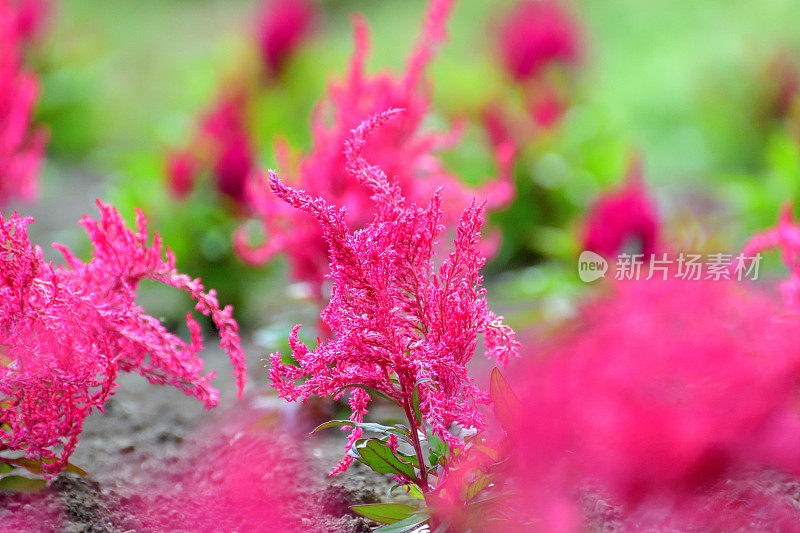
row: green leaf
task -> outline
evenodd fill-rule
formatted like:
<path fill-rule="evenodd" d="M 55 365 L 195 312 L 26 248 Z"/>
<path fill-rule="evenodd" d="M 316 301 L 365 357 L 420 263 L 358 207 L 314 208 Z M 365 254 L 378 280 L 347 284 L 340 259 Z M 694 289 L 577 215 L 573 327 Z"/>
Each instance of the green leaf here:
<path fill-rule="evenodd" d="M 0 478 L 0 490 L 3 490 L 13 492 L 37 492 L 43 489 L 47 485 L 44 479 L 35 479 L 14 475 L 9 475 L 4 477 Z"/>
<path fill-rule="evenodd" d="M 388 493 L 388 497 L 393 497 L 398 490 L 402 489 L 402 494 L 412 498 L 420 500 L 424 500 L 424 496 L 421 490 L 418 485 L 412 484 L 408 484 L 404 485 L 393 485 L 390 489 Z"/>
<path fill-rule="evenodd" d="M 505 379 L 497 368 L 494 368 L 491 373 L 490 386 L 490 396 L 493 402 L 495 415 L 503 428 L 506 432 L 510 432 L 514 426 L 517 415 L 521 410 L 521 403 L 512 390 Z"/>
<path fill-rule="evenodd" d="M 391 524 L 382 526 L 374 530 L 374 533 L 405 533 L 413 530 L 428 520 L 429 516 L 425 514 L 415 514 L 403 520 L 401 520 Z"/>
<path fill-rule="evenodd" d="M 404 440 L 409 441 L 410 432 L 401 426 L 396 426 L 392 427 L 374 423 L 355 422 L 348 420 L 331 420 L 320 425 L 310 432 L 311 435 L 321 430 L 334 427 L 353 426 L 359 427 L 365 431 L 386 435 L 393 434 L 404 439 Z"/>
<path fill-rule="evenodd" d="M 12 459 L 10 458 L 0 458 L 0 462 L 6 463 L 24 468 L 32 473 L 39 475 L 42 474 L 43 469 L 42 464 L 50 464 L 55 461 L 52 459 L 46 459 L 43 461 L 39 461 L 23 458 Z M 83 476 L 88 475 L 86 471 L 77 466 L 70 463 L 67 463 L 61 471 L 74 473 Z"/>
<path fill-rule="evenodd" d="M 408 492 L 408 496 L 412 498 L 420 500 L 424 500 L 424 495 L 418 485 L 410 484 L 405 486 Z"/>
<path fill-rule="evenodd" d="M 432 466 L 439 463 L 441 459 L 448 459 L 450 450 L 449 446 L 437 435 L 429 429 L 427 432 L 428 443 L 430 448 L 429 460 Z"/>
<path fill-rule="evenodd" d="M 410 506 L 401 504 L 390 503 L 388 504 L 372 504 L 356 505 L 349 507 L 352 511 L 360 515 L 380 523 L 388 524 L 392 524 L 405 519 L 415 514 L 418 510 Z"/>
<path fill-rule="evenodd" d="M 422 416 L 420 406 L 419 385 L 423 384 L 423 383 L 432 381 L 431 378 L 420 378 L 415 384 L 412 395 L 412 406 L 416 417 L 418 421 L 422 422 Z"/>
<path fill-rule="evenodd" d="M 466 496 L 465 500 L 469 501 L 477 496 L 494 482 L 494 475 L 484 475 L 475 480 L 468 488 L 466 492 Z"/>
<path fill-rule="evenodd" d="M 369 439 L 362 445 L 357 448 L 359 455 L 358 460 L 373 469 L 375 472 L 389 474 L 400 474 L 412 479 L 416 479 L 415 469 L 412 465 L 402 461 L 398 458 L 386 444 L 377 439 Z"/>

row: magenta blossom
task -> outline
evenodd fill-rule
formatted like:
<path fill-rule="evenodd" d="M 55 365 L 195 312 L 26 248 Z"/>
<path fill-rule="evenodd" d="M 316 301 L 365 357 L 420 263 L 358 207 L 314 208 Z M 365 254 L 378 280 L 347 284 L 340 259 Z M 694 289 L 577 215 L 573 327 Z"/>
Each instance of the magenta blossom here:
<path fill-rule="evenodd" d="M 407 198 L 417 202 L 426 201 L 436 189 L 441 188 L 448 199 L 444 214 L 446 223 L 455 223 L 461 212 L 475 196 L 486 198 L 490 208 L 496 208 L 506 204 L 514 196 L 510 174 L 512 147 L 506 143 L 496 149 L 500 177 L 477 190 L 468 187 L 445 169 L 436 154 L 458 141 L 458 131 L 444 133 L 424 130 L 422 125 L 430 110 L 430 97 L 424 82 L 425 72 L 436 50 L 446 37 L 445 26 L 454 0 L 432 0 L 420 36 L 407 61 L 405 71 L 398 76 L 385 71 L 369 77 L 364 70 L 369 47 L 368 29 L 362 17 L 355 18 L 355 51 L 344 81 L 330 83 L 326 97 L 315 108 L 312 118 L 313 149 L 302 160 L 296 172 L 289 175 L 288 182 L 331 203 L 347 207 L 347 222 L 355 227 L 363 227 L 373 219 L 373 206 L 369 191 L 347 172 L 343 146 L 354 128 L 375 114 L 390 108 L 401 108 L 406 111 L 371 136 L 363 149 L 368 159 L 381 167 Z M 250 208 L 261 220 L 268 237 L 260 247 L 251 248 L 244 230 L 237 233 L 236 249 L 245 260 L 258 263 L 266 261 L 282 250 L 289 256 L 294 278 L 311 284 L 317 296 L 321 301 L 322 285 L 329 261 L 321 229 L 308 215 L 289 209 L 272 194 L 262 178 L 250 186 Z"/>
<path fill-rule="evenodd" d="M 642 176 L 642 168 L 640 159 L 634 159 L 630 165 L 624 187 L 619 191 L 601 196 L 590 209 L 585 222 L 585 232 L 583 238 L 584 249 L 593 251 L 606 257 L 610 257 L 620 253 L 629 240 L 638 240 L 641 247 L 641 252 L 648 256 L 656 252 L 659 246 L 659 220 L 655 204 L 648 195 Z"/>
<path fill-rule="evenodd" d="M 784 208 L 776 227 L 754 236 L 746 243 L 742 255 L 746 257 L 754 257 L 759 253 L 769 249 L 776 248 L 781 250 L 784 263 L 790 271 L 790 277 L 781 284 L 780 291 L 788 308 L 796 311 L 800 310 L 800 225 L 792 222 L 792 209 L 790 204 Z"/>
<path fill-rule="evenodd" d="M 665 516 L 681 516 L 684 523 L 724 524 L 738 520 L 743 529 L 685 527 L 679 531 L 745 531 L 746 514 L 707 514 L 699 503 L 706 492 L 734 490 L 745 469 L 772 470 L 800 474 L 800 414 L 797 409 L 798 377 L 800 369 L 799 316 L 787 316 L 778 303 L 731 281 L 711 282 L 665 281 L 657 280 L 613 283 L 610 294 L 583 308 L 574 327 L 568 328 L 562 336 L 536 352 L 544 359 L 519 379 L 523 407 L 516 442 L 518 446 L 513 472 L 521 488 L 521 509 L 534 512 L 546 531 L 584 531 L 583 514 L 578 497 L 582 490 L 595 490 L 626 512 L 650 515 L 659 508 L 661 524 Z M 775 514 L 763 518 L 779 523 L 784 519 L 784 512 L 775 507 Z"/>
<path fill-rule="evenodd" d="M 473 203 L 464 212 L 459 223 L 452 252 L 436 267 L 436 239 L 444 231 L 441 194 L 435 193 L 425 207 L 407 203 L 397 183 L 391 182 L 381 168 L 367 163 L 363 156 L 369 132 L 396 116 L 396 110 L 380 114 L 358 127 L 346 148 L 347 171 L 371 191 L 376 205 L 374 220 L 362 229 L 353 231 L 346 222 L 346 208 L 335 208 L 322 199 L 284 185 L 273 172 L 269 182 L 277 195 L 291 205 L 313 216 L 323 229 L 331 260 L 332 295 L 321 317 L 332 332 L 331 339 L 311 350 L 298 339 L 299 325 L 292 332 L 290 343 L 297 366 L 283 363 L 279 353 L 272 353 L 271 383 L 286 400 L 308 399 L 311 395 L 339 398 L 348 393 L 353 421 L 363 421 L 372 397 L 362 388 L 346 388 L 355 384 L 378 390 L 403 406 L 415 432 L 422 423 L 454 448 L 464 445 L 450 430 L 453 423 L 465 428 L 484 428 L 484 422 L 476 407 L 489 401 L 486 394 L 475 386 L 465 366 L 475 352 L 478 335 L 482 333 L 487 356 L 503 364 L 519 350 L 512 331 L 488 307 L 479 271 L 485 261 L 479 250 L 480 229 L 483 223 L 483 208 Z M 416 385 L 420 395 L 421 420 L 411 413 L 411 396 Z M 349 450 L 362 434 L 362 430 L 353 426 L 345 449 Z M 347 455 L 331 474 L 345 471 L 353 459 Z"/>
<path fill-rule="evenodd" d="M 102 411 L 103 404 L 116 388 L 117 371 L 138 372 L 154 384 L 170 384 L 203 402 L 208 409 L 218 404 L 218 392 L 209 384 L 214 374 L 203 375 L 203 361 L 197 355 L 203 348 L 200 325 L 186 314 L 191 338 L 189 344 L 165 329 L 159 320 L 146 314 L 135 302 L 139 282 L 147 278 L 187 292 L 196 302 L 196 310 L 212 318 L 220 333 L 221 345 L 232 361 L 240 395 L 246 380 L 245 360 L 231 307 L 221 308 L 213 290 L 206 293 L 201 281 L 176 272 L 174 255 L 163 246 L 157 233 L 149 246 L 145 219 L 139 212 L 135 232 L 127 228 L 116 209 L 98 201 L 102 216 L 99 222 L 85 216 L 81 223 L 95 246 L 90 262 L 83 263 L 62 245 L 53 245 L 65 255 L 66 266 L 55 266 L 44 260 L 42 250 L 28 241 L 27 226 L 33 220 L 14 215 L 7 221 L 0 217 L 2 260 L 0 267 L 0 345 L 4 361 L 0 369 L 0 423 L 0 450 L 21 450 L 30 458 L 43 461 L 46 474 L 51 475 L 61 470 L 76 447 L 84 418 L 96 408 Z"/>
<path fill-rule="evenodd" d="M 39 170 L 44 150 L 45 136 L 43 132 L 33 130 L 32 119 L 38 93 L 38 84 L 35 78 L 21 69 L 21 49 L 23 36 L 20 32 L 17 20 L 18 15 L 13 5 L 6 0 L 0 0 L 0 206 L 12 198 L 31 200 L 37 195 Z"/>
<path fill-rule="evenodd" d="M 175 151 L 169 154 L 166 161 L 166 169 L 168 184 L 171 192 L 179 198 L 189 194 L 200 174 L 207 172 L 212 175 L 218 191 L 234 201 L 237 206 L 243 205 L 245 201 L 245 188 L 248 176 L 253 171 L 255 155 L 250 133 L 247 124 L 247 97 L 245 91 L 238 89 L 233 89 L 222 93 L 215 105 L 202 117 L 199 130 L 189 148 Z"/>
<path fill-rule="evenodd" d="M 521 81 L 539 76 L 544 68 L 553 63 L 571 64 L 579 60 L 581 53 L 580 35 L 578 26 L 570 15 L 559 4 L 557 0 L 523 0 L 507 15 L 499 31 L 499 44 L 501 55 L 507 70 L 514 79 Z"/>
<path fill-rule="evenodd" d="M 29 40 L 37 36 L 42 29 L 53 7 L 54 0 L 16 0 L 17 20 L 17 30 L 22 39 Z"/>
<path fill-rule="evenodd" d="M 264 4 L 261 15 L 258 20 L 257 37 L 263 61 L 270 73 L 279 73 L 282 68 L 291 55 L 308 36 L 315 14 L 313 5 L 305 0 L 267 0 Z"/>
<path fill-rule="evenodd" d="M 166 166 L 166 171 L 170 192 L 177 198 L 182 198 L 188 195 L 193 189 L 197 173 L 198 162 L 193 153 L 189 150 L 184 150 L 180 151 L 173 151 L 167 155 Z"/>

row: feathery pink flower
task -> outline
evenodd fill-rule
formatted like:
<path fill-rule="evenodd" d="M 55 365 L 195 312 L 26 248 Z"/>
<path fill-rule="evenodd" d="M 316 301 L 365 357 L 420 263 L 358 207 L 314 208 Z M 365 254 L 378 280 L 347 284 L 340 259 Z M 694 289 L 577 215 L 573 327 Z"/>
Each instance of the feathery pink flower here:
<path fill-rule="evenodd" d="M 523 0 L 506 16 L 499 32 L 499 48 L 507 71 L 515 80 L 522 81 L 539 76 L 544 68 L 553 63 L 571 64 L 577 62 L 581 55 L 580 32 L 574 20 L 556 0 Z"/>
<path fill-rule="evenodd" d="M 629 513 L 656 505 L 667 516 L 681 514 L 687 523 L 700 519 L 699 495 L 721 483 L 723 493 L 736 485 L 724 482 L 738 478 L 744 468 L 773 469 L 797 475 L 800 471 L 800 415 L 796 407 L 800 350 L 797 340 L 800 316 L 784 314 L 778 302 L 731 282 L 689 282 L 675 279 L 614 283 L 611 294 L 583 308 L 576 325 L 544 350 L 545 361 L 524 374 L 520 425 L 515 441 L 518 447 L 513 472 L 522 489 L 521 508 L 535 509 L 547 531 L 582 531 L 582 512 L 577 497 L 581 490 L 594 487 Z M 728 516 L 705 517 L 718 523 Z M 783 520 L 783 512 L 765 518 Z"/>
<path fill-rule="evenodd" d="M 742 254 L 746 257 L 754 257 L 760 252 L 775 248 L 781 250 L 783 262 L 790 271 L 790 277 L 781 283 L 780 290 L 787 307 L 795 311 L 800 310 L 800 225 L 792 221 L 792 205 L 786 205 L 781 214 L 778 223 L 775 227 L 754 236 L 745 244 Z"/>
<path fill-rule="evenodd" d="M 642 164 L 639 158 L 632 160 L 629 167 L 625 185 L 621 190 L 601 196 L 591 207 L 585 221 L 585 232 L 583 238 L 583 247 L 606 257 L 610 257 L 620 253 L 629 240 L 636 239 L 640 242 L 642 252 L 647 256 L 656 252 L 659 246 L 659 220 L 655 204 L 648 195 L 642 175 Z"/>
<path fill-rule="evenodd" d="M 257 37 L 262 59 L 270 73 L 279 73 L 284 65 L 291 55 L 308 36 L 315 16 L 315 12 L 312 4 L 305 0 L 267 0 L 264 4 L 258 20 Z"/>
<path fill-rule="evenodd" d="M 13 197 L 31 201 L 37 194 L 39 169 L 44 150 L 45 136 L 43 132 L 34 130 L 31 122 L 38 94 L 38 84 L 35 78 L 22 70 L 22 35 L 18 26 L 17 13 L 14 6 L 6 0 L 0 0 L 0 206 Z"/>
<path fill-rule="evenodd" d="M 313 351 L 299 340 L 296 325 L 289 340 L 296 365 L 282 363 L 280 353 L 272 353 L 271 385 L 288 401 L 305 400 L 312 395 L 339 398 L 348 392 L 353 421 L 363 421 L 372 397 L 362 388 L 346 389 L 356 383 L 382 392 L 409 410 L 413 388 L 418 387 L 423 422 L 451 446 L 460 447 L 464 444 L 449 431 L 452 423 L 467 428 L 485 427 L 477 406 L 488 402 L 487 395 L 476 387 L 465 366 L 475 352 L 478 334 L 483 336 L 486 355 L 502 364 L 517 353 L 518 345 L 511 330 L 488 307 L 479 271 L 485 261 L 479 249 L 480 230 L 483 223 L 483 207 L 473 203 L 462 213 L 452 251 L 436 269 L 437 238 L 442 232 L 442 197 L 437 191 L 424 208 L 407 202 L 400 189 L 378 166 L 368 163 L 364 155 L 368 134 L 397 115 L 397 110 L 379 114 L 357 128 L 345 151 L 347 171 L 372 192 L 376 215 L 369 225 L 353 231 L 346 221 L 346 208 L 337 208 L 318 197 L 286 186 L 271 172 L 269 182 L 276 194 L 290 205 L 313 216 L 321 226 L 329 248 L 333 286 L 330 301 L 320 317 L 334 334 L 328 342 L 320 342 Z M 345 448 L 349 450 L 363 432 L 353 426 Z M 353 458 L 347 455 L 331 474 L 346 470 Z"/>
<path fill-rule="evenodd" d="M 156 234 L 149 245 L 145 218 L 138 212 L 135 231 L 128 229 L 115 208 L 97 201 L 102 215 L 99 221 L 86 217 L 81 221 L 95 247 L 90 262 L 81 262 L 64 246 L 53 244 L 64 254 L 66 266 L 54 266 L 44 260 L 42 250 L 28 241 L 27 226 L 33 220 L 14 215 L 7 221 L 0 218 L 0 246 L 4 255 L 0 268 L 0 344 L 4 361 L 0 369 L 0 394 L 4 397 L 0 409 L 0 450 L 22 450 L 28 458 L 45 461 L 44 470 L 50 476 L 62 468 L 76 447 L 84 418 L 95 408 L 101 410 L 105 400 L 117 389 L 116 376 L 119 370 L 139 373 L 154 384 L 169 384 L 196 398 L 210 408 L 218 403 L 218 391 L 209 385 L 215 374 L 202 375 L 203 361 L 197 355 L 203 348 L 200 326 L 189 313 L 186 318 L 192 341 L 188 343 L 166 330 L 159 320 L 146 314 L 135 302 L 139 282 L 147 278 L 187 292 L 196 303 L 195 309 L 212 318 L 220 333 L 220 345 L 232 360 L 240 396 L 246 381 L 245 359 L 231 307 L 221 308 L 213 290 L 206 292 L 201 282 L 176 271 L 174 257 Z"/>
<path fill-rule="evenodd" d="M 223 92 L 215 104 L 202 118 L 199 129 L 189 147 L 170 153 L 167 157 L 165 168 L 170 190 L 178 199 L 190 193 L 198 176 L 208 171 L 213 177 L 217 190 L 222 194 L 230 198 L 238 205 L 243 205 L 245 201 L 245 189 L 248 176 L 253 171 L 255 155 L 246 117 L 247 97 L 246 92 L 237 88 Z"/>
<path fill-rule="evenodd" d="M 435 153 L 457 142 L 458 131 L 443 133 L 424 130 L 422 124 L 430 109 L 430 98 L 424 82 L 425 71 L 436 50 L 446 37 L 445 26 L 454 0 L 432 0 L 419 38 L 407 61 L 405 71 L 399 75 L 386 72 L 368 76 L 364 71 L 369 46 L 368 27 L 361 17 L 354 18 L 355 51 L 343 82 L 332 82 L 324 99 L 319 102 L 312 115 L 313 148 L 302 161 L 297 172 L 289 175 L 287 182 L 331 203 L 347 207 L 347 222 L 355 227 L 364 227 L 373 217 L 370 192 L 345 170 L 344 144 L 353 129 L 376 113 L 397 107 L 406 111 L 372 135 L 363 148 L 369 160 L 380 166 L 410 200 L 423 203 L 438 187 L 449 200 L 445 207 L 445 222 L 455 223 L 460 213 L 475 196 L 486 198 L 491 209 L 508 203 L 514 194 L 510 174 L 513 147 L 505 144 L 496 150 L 500 177 L 475 190 L 466 186 L 455 176 L 448 173 Z M 247 261 L 260 263 L 283 251 L 290 257 L 293 278 L 310 283 L 320 300 L 323 280 L 328 268 L 328 257 L 322 233 L 317 225 L 305 214 L 286 209 L 264 184 L 267 180 L 262 177 L 249 188 L 251 209 L 261 220 L 268 236 L 263 245 L 252 249 L 243 230 L 235 238 L 237 251 Z"/>

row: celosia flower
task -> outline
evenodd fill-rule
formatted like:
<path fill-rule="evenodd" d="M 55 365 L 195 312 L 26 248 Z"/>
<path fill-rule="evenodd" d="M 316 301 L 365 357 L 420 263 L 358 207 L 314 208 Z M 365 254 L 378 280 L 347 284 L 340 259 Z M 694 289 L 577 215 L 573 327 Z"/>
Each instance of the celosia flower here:
<path fill-rule="evenodd" d="M 371 137 L 364 148 L 369 160 L 380 166 L 412 201 L 423 202 L 439 187 L 448 199 L 445 209 L 445 219 L 448 224 L 455 222 L 461 212 L 475 196 L 486 198 L 490 208 L 502 207 L 513 195 L 510 173 L 512 147 L 506 143 L 496 150 L 500 178 L 487 183 L 479 190 L 468 188 L 455 176 L 448 173 L 434 153 L 456 143 L 458 134 L 424 131 L 421 125 L 429 110 L 430 99 L 423 82 L 425 71 L 436 49 L 446 37 L 445 25 L 454 0 L 433 0 L 428 10 L 421 35 L 407 62 L 406 70 L 399 76 L 386 72 L 367 77 L 364 67 L 369 46 L 367 26 L 361 17 L 355 18 L 355 49 L 345 81 L 330 84 L 327 95 L 315 108 L 312 118 L 313 149 L 302 161 L 296 174 L 289 174 L 288 182 L 331 203 L 347 207 L 347 222 L 357 228 L 368 224 L 373 216 L 370 192 L 346 171 L 343 145 L 353 129 L 376 113 L 392 108 L 403 108 L 406 112 Z M 251 262 L 263 262 L 282 250 L 290 257 L 293 278 L 310 283 L 320 300 L 323 280 L 328 268 L 326 247 L 319 227 L 305 214 L 286 209 L 264 184 L 263 177 L 251 187 L 250 208 L 261 220 L 268 237 L 261 248 L 251 248 L 244 230 L 237 233 L 236 248 L 242 257 Z"/>
<path fill-rule="evenodd" d="M 556 0 L 523 0 L 506 17 L 499 31 L 499 44 L 501 55 L 507 70 L 514 79 L 521 81 L 539 76 L 545 67 L 553 63 L 572 64 L 579 59 L 581 50 L 579 29 L 570 15 L 566 13 Z"/>
<path fill-rule="evenodd" d="M 325 492 L 317 490 L 316 472 L 310 467 L 311 461 L 303 453 L 304 447 L 291 436 L 263 427 L 264 412 L 255 412 L 238 407 L 220 416 L 214 425 L 194 435 L 189 446 L 182 450 L 179 457 L 162 458 L 171 461 L 146 465 L 149 476 L 141 476 L 138 483 L 123 486 L 116 490 L 134 498 L 123 498 L 131 507 L 125 510 L 141 522 L 140 529 L 146 531 L 241 531 L 287 533 L 328 532 L 324 507 L 333 505 L 324 500 Z"/>
<path fill-rule="evenodd" d="M 168 154 L 166 162 L 166 171 L 170 191 L 176 198 L 182 198 L 188 195 L 193 189 L 197 173 L 198 162 L 196 158 L 189 149 L 181 151 L 175 151 Z"/>
<path fill-rule="evenodd" d="M 315 14 L 312 5 L 305 0 L 267 0 L 264 4 L 258 22 L 257 37 L 263 61 L 269 73 L 279 73 L 283 66 L 297 48 L 308 36 Z"/>
<path fill-rule="evenodd" d="M 647 256 L 656 252 L 659 245 L 659 221 L 656 208 L 646 191 L 642 175 L 641 159 L 634 159 L 629 168 L 625 185 L 621 190 L 601 196 L 591 207 L 585 221 L 585 233 L 583 239 L 584 249 L 593 251 L 606 257 L 610 257 L 622 251 L 627 242 L 633 239 L 638 240 L 641 246 L 641 252 Z"/>
<path fill-rule="evenodd" d="M 254 151 L 246 120 L 247 97 L 243 90 L 234 89 L 223 92 L 216 104 L 203 118 L 195 138 L 188 148 L 174 152 L 168 156 L 166 163 L 166 172 L 170 190 L 178 197 L 184 196 L 190 192 L 199 174 L 209 172 L 213 177 L 218 191 L 235 201 L 237 205 L 243 205 L 245 198 L 245 187 L 248 176 L 253 171 L 254 159 Z"/>
<path fill-rule="evenodd" d="M 38 84 L 33 76 L 22 71 L 21 64 L 21 41 L 23 37 L 20 33 L 17 21 L 17 13 L 12 5 L 6 0 L 0 0 L 0 206 L 15 196 L 29 201 L 34 198 L 37 192 L 37 182 L 40 164 L 44 149 L 45 135 L 40 131 L 32 131 L 32 117 L 38 94 Z"/>
<path fill-rule="evenodd" d="M 235 92 L 222 96 L 213 110 L 205 117 L 201 129 L 203 138 L 208 140 L 213 156 L 213 170 L 219 191 L 241 204 L 244 200 L 244 189 L 246 180 L 253 168 L 253 151 L 246 123 L 246 98 L 242 92 Z"/>
<path fill-rule="evenodd" d="M 273 172 L 269 181 L 276 194 L 288 203 L 314 217 L 321 226 L 330 251 L 332 288 L 331 300 L 320 316 L 333 333 L 332 338 L 311 350 L 298 339 L 299 326 L 295 327 L 289 340 L 297 366 L 283 363 L 279 353 L 272 353 L 271 383 L 283 398 L 292 401 L 317 396 L 339 398 L 348 392 L 353 421 L 363 421 L 372 397 L 362 388 L 344 389 L 356 383 L 377 390 L 395 400 L 411 414 L 411 398 L 415 385 L 419 389 L 422 421 L 411 415 L 408 419 L 424 424 L 451 446 L 460 447 L 463 443 L 449 431 L 452 423 L 467 428 L 483 428 L 484 422 L 476 407 L 488 401 L 487 395 L 476 387 L 465 366 L 475 352 L 478 334 L 483 334 L 487 356 L 503 364 L 519 349 L 512 330 L 488 308 L 479 270 L 486 261 L 479 250 L 480 229 L 483 223 L 483 208 L 473 203 L 464 212 L 458 226 L 453 250 L 436 269 L 436 237 L 442 233 L 442 197 L 437 191 L 424 208 L 406 201 L 397 182 L 390 182 L 384 171 L 363 159 L 367 133 L 397 115 L 397 111 L 383 113 L 360 125 L 346 147 L 347 170 L 372 192 L 376 207 L 373 221 L 362 229 L 353 231 L 346 222 L 345 208 L 337 208 L 305 192 L 285 186 Z M 350 449 L 363 432 L 352 426 L 346 449 Z M 346 470 L 353 458 L 348 454 L 331 474 Z"/>
<path fill-rule="evenodd" d="M 777 226 L 753 237 L 746 244 L 742 253 L 743 257 L 754 257 L 759 253 L 768 249 L 777 248 L 781 250 L 784 263 L 790 271 L 790 278 L 781 283 L 780 290 L 787 307 L 796 310 L 800 310 L 800 225 L 792 222 L 792 206 L 787 204 L 780 217 Z M 741 265 L 734 265 L 738 269 Z"/>
<path fill-rule="evenodd" d="M 102 411 L 103 404 L 116 388 L 117 370 L 140 373 L 152 383 L 173 385 L 211 408 L 218 403 L 218 392 L 209 384 L 214 374 L 202 375 L 203 361 L 197 355 L 203 348 L 200 326 L 187 313 L 187 323 L 192 340 L 188 343 L 166 330 L 158 320 L 146 314 L 135 302 L 139 282 L 147 278 L 187 292 L 196 302 L 196 310 L 212 318 L 220 333 L 222 349 L 229 354 L 241 396 L 246 379 L 245 359 L 231 307 L 220 308 L 214 291 L 205 292 L 201 281 L 176 272 L 174 255 L 162 245 L 157 233 L 149 246 L 145 218 L 139 212 L 135 232 L 126 228 L 117 210 L 98 201 L 102 216 L 99 222 L 85 216 L 82 222 L 95 248 L 90 262 L 83 263 L 61 245 L 53 245 L 65 255 L 66 266 L 54 266 L 44 260 L 41 249 L 28 241 L 27 226 L 33 220 L 13 215 L 7 222 L 0 217 L 2 260 L 0 264 L 0 345 L 3 351 L 3 363 L 0 367 L 0 450 L 23 450 L 28 458 L 45 461 L 44 471 L 51 476 L 62 468 L 77 444 L 83 420 L 96 408 Z"/>
<path fill-rule="evenodd" d="M 17 20 L 17 30 L 21 38 L 27 40 L 34 38 L 41 29 L 52 8 L 51 4 L 51 0 L 16 0 Z"/>
<path fill-rule="evenodd" d="M 577 500 L 580 491 L 594 486 L 626 512 L 647 512 L 653 505 L 668 515 L 681 514 L 688 523 L 700 518 L 697 498 L 718 483 L 725 490 L 727 479 L 738 478 L 744 468 L 771 469 L 800 474 L 800 415 L 796 406 L 800 349 L 797 338 L 800 316 L 787 316 L 777 302 L 728 281 L 691 282 L 674 279 L 614 283 L 611 294 L 583 308 L 576 325 L 538 353 L 545 358 L 519 381 L 524 385 L 513 473 L 522 491 L 521 508 L 535 509 L 543 531 L 583 531 L 583 513 Z M 720 524 L 727 516 L 710 517 Z M 782 512 L 771 517 L 781 521 Z"/>

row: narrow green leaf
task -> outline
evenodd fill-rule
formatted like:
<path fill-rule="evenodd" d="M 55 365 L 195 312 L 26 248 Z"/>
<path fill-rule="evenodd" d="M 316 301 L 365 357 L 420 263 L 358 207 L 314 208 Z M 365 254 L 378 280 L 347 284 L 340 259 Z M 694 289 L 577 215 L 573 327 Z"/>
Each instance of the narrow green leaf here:
<path fill-rule="evenodd" d="M 490 382 L 490 396 L 493 402 L 494 410 L 495 415 L 503 428 L 506 432 L 510 432 L 514 426 L 515 419 L 521 410 L 521 403 L 512 390 L 508 383 L 496 367 L 492 370 Z"/>
<path fill-rule="evenodd" d="M 429 438 L 429 443 L 431 448 L 437 455 L 445 457 L 449 452 L 449 446 L 436 434 L 430 431 Z"/>
<path fill-rule="evenodd" d="M 407 429 L 387 426 L 375 423 L 355 422 L 348 420 L 332 420 L 319 425 L 309 433 L 312 434 L 324 429 L 336 427 L 351 426 L 356 426 L 366 431 L 386 435 L 393 434 L 404 439 L 404 440 L 408 442 L 410 433 Z"/>
<path fill-rule="evenodd" d="M 392 524 L 405 519 L 415 514 L 418 510 L 410 506 L 401 504 L 390 503 L 388 504 L 371 504 L 355 505 L 350 507 L 352 511 L 360 515 L 380 523 L 388 524 Z"/>
<path fill-rule="evenodd" d="M 418 485 L 410 484 L 405 486 L 408 492 L 408 496 L 412 498 L 420 500 L 424 500 L 424 495 Z"/>
<path fill-rule="evenodd" d="M 358 459 L 378 473 L 393 474 L 400 474 L 412 479 L 416 478 L 414 467 L 410 464 L 402 461 L 398 458 L 386 444 L 377 439 L 370 439 L 357 449 L 360 456 Z"/>
<path fill-rule="evenodd" d="M 388 493 L 388 497 L 393 497 L 398 490 L 402 490 L 402 494 L 415 499 L 422 500 L 425 498 L 421 490 L 417 485 L 413 484 L 407 484 L 405 485 L 393 485 L 390 489 Z"/>
<path fill-rule="evenodd" d="M 375 533 L 404 533 L 412 531 L 430 519 L 426 514 L 415 514 L 403 520 L 398 521 L 394 523 L 382 526 L 374 530 Z"/>
<path fill-rule="evenodd" d="M 475 480 L 468 488 L 466 492 L 466 496 L 465 500 L 469 501 L 471 500 L 480 494 L 494 482 L 494 475 L 484 475 Z"/>
<path fill-rule="evenodd" d="M 9 475 L 4 477 L 0 478 L 0 490 L 3 490 L 13 492 L 37 492 L 43 489 L 47 485 L 44 479 L 35 479 L 14 475 Z"/>
<path fill-rule="evenodd" d="M 422 421 L 422 416 L 420 407 L 420 403 L 419 386 L 424 383 L 432 381 L 431 378 L 420 378 L 415 384 L 412 395 L 412 406 L 416 417 L 418 421 Z"/>
<path fill-rule="evenodd" d="M 24 468 L 32 473 L 39 475 L 42 474 L 43 464 L 50 464 L 55 461 L 52 459 L 46 459 L 43 461 L 39 461 L 23 458 L 12 459 L 10 458 L 0 458 L 0 462 L 6 463 Z M 77 466 L 70 463 L 68 463 L 63 467 L 62 471 L 74 473 L 83 476 L 88 475 L 86 471 Z"/>

